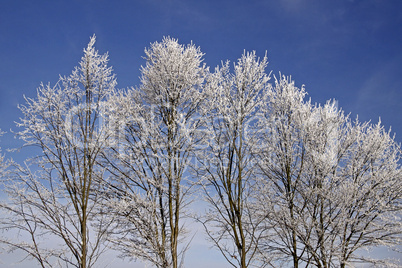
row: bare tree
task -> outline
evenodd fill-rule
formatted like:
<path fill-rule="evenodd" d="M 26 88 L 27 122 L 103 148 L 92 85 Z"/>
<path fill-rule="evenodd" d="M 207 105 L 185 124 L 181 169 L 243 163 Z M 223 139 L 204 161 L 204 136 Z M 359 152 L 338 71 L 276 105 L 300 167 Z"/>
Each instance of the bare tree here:
<path fill-rule="evenodd" d="M 36 99 L 26 98 L 26 104 L 19 107 L 23 114 L 22 120 L 16 125 L 24 129 L 16 134 L 25 142 L 25 146 L 33 146 L 39 149 L 38 155 L 26 161 L 24 165 L 15 165 L 15 174 L 4 181 L 4 190 L 8 195 L 8 199 L 1 203 L 1 207 L 7 214 L 1 220 L 1 229 L 12 230 L 24 235 L 20 240 L 16 237 L 3 238 L 2 242 L 10 246 L 10 250 L 17 249 L 25 251 L 28 257 L 32 257 L 43 267 L 70 266 L 82 268 L 93 267 L 105 248 L 103 241 L 108 221 L 104 220 L 94 221 L 97 209 L 99 183 L 104 175 L 104 171 L 97 163 L 101 151 L 106 145 L 108 135 L 107 128 L 102 127 L 101 121 L 102 113 L 106 108 L 105 102 L 107 97 L 115 87 L 116 82 L 111 68 L 107 66 L 108 54 L 99 55 L 94 46 L 96 36 L 92 36 L 79 65 L 69 77 L 62 77 L 54 87 L 43 85 L 38 89 Z"/>
<path fill-rule="evenodd" d="M 178 267 L 183 260 L 185 248 L 179 246 L 184 233 L 182 218 L 186 216 L 186 207 L 191 186 L 190 175 L 186 170 L 190 163 L 191 157 L 198 140 L 199 118 L 197 112 L 203 99 L 202 87 L 207 70 L 202 63 L 203 54 L 192 44 L 185 46 L 179 44 L 177 40 L 168 37 L 159 42 L 152 43 L 150 48 L 145 50 L 146 66 L 141 68 L 142 76 L 140 89 L 130 89 L 117 95 L 113 99 L 116 109 L 115 120 L 125 123 L 121 127 L 122 138 L 119 146 L 112 147 L 105 157 L 106 163 L 114 176 L 107 191 L 106 205 L 116 217 L 114 228 L 110 233 L 109 239 L 121 253 L 123 257 L 138 258 L 152 263 L 158 267 Z"/>
<path fill-rule="evenodd" d="M 229 62 L 217 69 L 209 81 L 210 99 L 210 110 L 204 117 L 208 118 L 204 131 L 207 137 L 203 150 L 199 150 L 197 172 L 204 180 L 205 197 L 211 208 L 198 220 L 204 224 L 206 233 L 214 246 L 218 248 L 225 258 L 232 266 L 245 268 L 257 264 L 256 257 L 259 249 L 258 244 L 262 233 L 259 228 L 262 220 L 253 209 L 254 196 L 253 191 L 255 180 L 255 163 L 252 157 L 254 152 L 259 145 L 258 138 L 258 118 L 257 113 L 260 106 L 265 101 L 264 97 L 269 86 L 268 82 L 270 78 L 265 72 L 267 56 L 260 61 L 256 56 L 255 52 L 243 54 L 234 67 L 234 74 L 229 73 Z"/>

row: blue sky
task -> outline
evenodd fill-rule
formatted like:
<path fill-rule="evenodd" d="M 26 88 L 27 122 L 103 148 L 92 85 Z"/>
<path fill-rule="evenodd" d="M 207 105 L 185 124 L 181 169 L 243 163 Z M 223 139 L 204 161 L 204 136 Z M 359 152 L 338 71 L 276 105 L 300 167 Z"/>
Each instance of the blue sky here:
<path fill-rule="evenodd" d="M 114 68 L 120 88 L 138 85 L 139 69 L 144 63 L 144 48 L 168 35 L 179 39 L 180 43 L 194 42 L 205 54 L 205 63 L 213 68 L 223 60 L 236 61 L 245 50 L 255 50 L 262 58 L 267 50 L 269 63 L 267 70 L 292 76 L 298 86 L 304 85 L 313 102 L 323 103 L 328 99 L 335 98 L 344 111 L 363 121 L 371 120 L 376 123 L 380 116 L 387 129 L 391 127 L 398 141 L 402 142 L 402 1 L 396 0 L 263 0 L 259 1 L 221 0 L 208 1 L 176 0 L 109 1 L 103 0 L 37 1 L 1 0 L 0 9 L 0 129 L 9 132 L 2 137 L 0 145 L 3 149 L 18 146 L 10 130 L 21 115 L 16 105 L 24 103 L 23 95 L 34 97 L 40 82 L 55 84 L 59 75 L 68 75 L 78 63 L 91 36 L 96 33 L 97 39 L 96 47 L 102 53 L 109 51 L 110 63 Z M 188 257 L 188 267 L 196 267 L 190 263 L 197 263 L 197 251 Z M 210 267 L 218 267 L 211 263 Z"/>

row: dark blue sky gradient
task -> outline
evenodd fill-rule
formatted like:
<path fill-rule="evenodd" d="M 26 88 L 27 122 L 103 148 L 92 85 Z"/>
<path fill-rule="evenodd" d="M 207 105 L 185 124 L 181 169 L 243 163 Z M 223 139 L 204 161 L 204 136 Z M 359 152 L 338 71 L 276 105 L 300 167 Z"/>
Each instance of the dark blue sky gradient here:
<path fill-rule="evenodd" d="M 245 50 L 255 50 L 261 58 L 267 50 L 269 62 L 267 72 L 280 73 L 293 76 L 298 87 L 304 84 L 313 102 L 323 103 L 329 99 L 335 98 L 341 107 L 354 118 L 359 115 L 360 120 L 377 122 L 380 116 L 387 129 L 392 126 L 398 141 L 402 141 L 402 0 L 275 0 L 248 1 L 232 0 L 215 1 L 171 0 L 113 1 L 99 0 L 41 1 L 1 0 L 0 8 L 0 129 L 9 132 L 1 138 L 0 145 L 3 149 L 19 145 L 9 130 L 21 115 L 16 105 L 24 103 L 23 95 L 34 97 L 40 82 L 55 84 L 60 75 L 68 75 L 78 63 L 91 36 L 96 33 L 97 39 L 96 47 L 102 53 L 108 52 L 118 80 L 118 86 L 122 88 L 139 85 L 140 66 L 144 64 L 144 48 L 168 35 L 179 39 L 180 43 L 195 42 L 205 54 L 205 63 L 213 69 L 223 60 L 236 61 Z"/>

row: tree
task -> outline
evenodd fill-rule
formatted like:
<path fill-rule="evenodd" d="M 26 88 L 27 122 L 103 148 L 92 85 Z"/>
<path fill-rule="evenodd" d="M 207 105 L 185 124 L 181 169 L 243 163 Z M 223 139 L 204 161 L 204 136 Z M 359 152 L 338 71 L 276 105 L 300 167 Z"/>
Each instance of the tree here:
<path fill-rule="evenodd" d="M 306 152 L 303 142 L 305 138 L 304 125 L 310 119 L 311 103 L 303 101 L 306 94 L 304 88 L 298 89 L 290 78 L 281 75 L 275 82 L 274 88 L 270 91 L 268 100 L 261 110 L 264 119 L 261 123 L 265 128 L 261 138 L 261 150 L 256 155 L 259 171 L 261 175 L 258 184 L 259 209 L 266 215 L 265 223 L 266 232 L 260 246 L 262 251 L 274 257 L 277 262 L 286 262 L 290 259 L 293 267 L 297 268 L 305 253 L 305 247 L 298 237 L 299 229 L 303 225 L 299 223 L 306 211 L 301 194 L 304 188 L 303 179 L 307 171 L 306 158 Z"/>
<path fill-rule="evenodd" d="M 344 158 L 354 141 L 354 136 L 350 129 L 352 125 L 348 117 L 345 117 L 341 109 L 337 109 L 337 102 L 328 102 L 323 106 L 316 106 L 312 107 L 309 118 L 305 123 L 304 130 L 305 133 L 303 143 L 305 152 L 306 172 L 302 179 L 304 187 L 300 195 L 306 208 L 299 224 L 303 226 L 299 229 L 298 236 L 305 248 L 307 257 L 303 258 L 305 262 L 313 264 L 318 267 L 340 266 L 336 261 L 336 252 L 335 248 L 337 231 L 335 230 L 330 231 L 332 223 L 337 220 L 338 215 L 339 202 L 335 203 L 334 196 L 346 194 L 337 188 L 340 182 L 334 176 L 336 170 L 341 164 L 339 161 Z"/>
<path fill-rule="evenodd" d="M 331 172 L 325 175 L 316 172 L 316 181 L 320 182 L 319 187 L 313 187 L 311 192 L 315 198 L 309 207 L 320 207 L 318 217 L 312 217 L 315 227 L 316 239 L 309 241 L 322 249 L 320 256 L 313 256 L 318 267 L 329 267 L 334 264 L 341 267 L 352 266 L 354 262 L 364 262 L 376 265 L 392 265 L 392 260 L 384 260 L 376 258 L 370 258 L 361 254 L 356 254 L 358 249 L 382 246 L 394 247 L 401 244 L 402 225 L 400 220 L 402 187 L 400 161 L 401 150 L 399 146 L 381 124 L 360 123 L 356 120 L 353 124 L 347 121 L 340 125 L 342 136 L 336 137 L 339 139 L 336 157 L 330 168 Z M 314 161 L 316 170 L 324 170 L 325 162 Z M 328 167 L 328 157 L 326 162 Z"/>
<path fill-rule="evenodd" d="M 203 130 L 206 135 L 206 140 L 203 149 L 198 152 L 198 166 L 196 170 L 199 176 L 203 177 L 206 200 L 211 208 L 199 220 L 204 225 L 206 233 L 214 246 L 218 248 L 225 258 L 232 266 L 245 268 L 257 263 L 256 260 L 261 234 L 259 227 L 263 217 L 257 217 L 253 207 L 254 198 L 253 193 L 255 178 L 255 161 L 253 161 L 253 154 L 259 145 L 258 134 L 258 118 L 257 113 L 261 105 L 266 99 L 264 98 L 269 86 L 268 82 L 270 78 L 265 72 L 267 56 L 261 60 L 257 59 L 255 52 L 243 54 L 234 67 L 234 74 L 229 73 L 229 62 L 217 69 L 210 79 L 208 84 L 210 92 L 210 111 L 204 116 L 207 120 Z"/>
<path fill-rule="evenodd" d="M 339 110 L 334 102 L 328 102 L 324 106 L 312 105 L 304 100 L 305 93 L 304 89 L 297 89 L 289 79 L 282 77 L 277 83 L 264 110 L 267 130 L 264 139 L 263 151 L 259 155 L 259 169 L 263 177 L 259 184 L 260 209 L 266 211 L 266 221 L 267 235 L 261 246 L 269 254 L 278 255 L 277 261 L 292 262 L 293 268 L 303 264 L 319 267 L 348 266 L 357 261 L 379 264 L 387 262 L 368 258 L 355 252 L 359 249 L 381 245 L 394 246 L 400 244 L 402 231 L 399 219 L 400 211 L 401 189 L 400 148 L 380 124 L 374 125 L 366 123 L 353 122 Z"/>
<path fill-rule="evenodd" d="M 101 126 L 102 113 L 107 109 L 105 103 L 109 94 L 115 89 L 116 81 L 111 68 L 107 66 L 108 54 L 99 55 L 94 47 L 95 35 L 90 40 L 78 67 L 67 77 L 62 77 L 54 87 L 42 84 L 37 93 L 36 99 L 26 98 L 26 104 L 19 107 L 24 115 L 17 126 L 24 129 L 16 134 L 25 142 L 25 146 L 34 146 L 39 149 L 39 155 L 27 160 L 24 165 L 15 165 L 15 175 L 4 181 L 4 190 L 10 199 L 1 203 L 1 208 L 7 212 L 7 216 L 2 219 L 1 226 L 3 230 L 11 229 L 27 236 L 27 242 L 14 237 L 1 239 L 3 243 L 9 245 L 11 250 L 18 249 L 25 251 L 29 257 L 33 258 L 43 267 L 70 266 L 82 268 L 93 267 L 101 254 L 105 249 L 103 242 L 108 221 L 101 219 L 95 223 L 96 207 L 99 197 L 100 182 L 104 175 L 104 169 L 99 166 L 98 161 L 101 150 L 106 146 L 108 138 L 107 128 Z M 45 242 L 51 241 L 56 244 L 50 248 L 45 246 Z"/>
<path fill-rule="evenodd" d="M 131 89 L 114 97 L 116 121 L 124 123 L 121 128 L 122 138 L 119 146 L 111 147 L 105 158 L 109 170 L 114 175 L 106 192 L 106 205 L 116 217 L 114 228 L 109 237 L 115 247 L 121 251 L 123 257 L 138 258 L 152 263 L 158 267 L 178 267 L 183 258 L 185 247 L 180 251 L 179 244 L 185 233 L 181 219 L 186 216 L 186 207 L 191 186 L 190 175 L 186 170 L 189 165 L 192 154 L 198 141 L 199 118 L 197 114 L 204 97 L 202 91 L 205 76 L 208 71 L 202 63 L 203 53 L 193 44 L 185 46 L 179 44 L 177 40 L 168 37 L 159 42 L 152 43 L 150 48 L 145 50 L 146 66 L 141 69 L 142 75 L 140 89 Z"/>

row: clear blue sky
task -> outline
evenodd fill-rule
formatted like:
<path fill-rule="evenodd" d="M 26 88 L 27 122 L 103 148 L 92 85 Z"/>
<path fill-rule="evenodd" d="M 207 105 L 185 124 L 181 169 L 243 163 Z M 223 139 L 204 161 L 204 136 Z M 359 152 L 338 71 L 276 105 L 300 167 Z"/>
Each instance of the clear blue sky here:
<path fill-rule="evenodd" d="M 323 103 L 328 99 L 335 98 L 343 109 L 353 117 L 359 116 L 360 120 L 377 122 L 380 116 L 386 128 L 392 127 L 398 141 L 402 140 L 402 0 L 262 0 L 258 1 L 220 0 L 207 1 L 197 0 L 170 0 L 112 1 L 100 0 L 38 1 L 2 0 L 0 4 L 0 128 L 9 133 L 2 137 L 0 145 L 3 149 L 18 145 L 10 131 L 20 115 L 17 104 L 24 104 L 23 95 L 33 98 L 40 83 L 57 82 L 59 74 L 68 76 L 78 63 L 91 36 L 95 33 L 97 37 L 96 47 L 101 53 L 108 52 L 121 88 L 138 85 L 139 69 L 144 63 L 144 48 L 168 35 L 179 39 L 181 43 L 195 42 L 205 54 L 205 63 L 213 68 L 223 60 L 235 61 L 246 50 L 255 50 L 261 58 L 267 52 L 269 60 L 268 71 L 292 75 L 298 86 L 304 84 L 313 102 Z M 187 259 L 187 267 L 196 267 L 195 263 L 206 261 L 205 256 L 200 259 L 196 252 Z M 210 267 L 219 267 L 211 263 Z"/>

